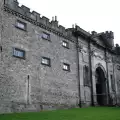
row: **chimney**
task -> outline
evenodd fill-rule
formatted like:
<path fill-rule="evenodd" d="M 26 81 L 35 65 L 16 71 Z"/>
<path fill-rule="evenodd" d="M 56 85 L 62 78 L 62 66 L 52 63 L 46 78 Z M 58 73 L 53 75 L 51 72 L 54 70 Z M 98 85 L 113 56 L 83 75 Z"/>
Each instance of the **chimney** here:
<path fill-rule="evenodd" d="M 54 17 L 52 17 L 52 21 L 54 21 Z"/>
<path fill-rule="evenodd" d="M 57 21 L 57 16 L 55 16 L 55 21 Z"/>

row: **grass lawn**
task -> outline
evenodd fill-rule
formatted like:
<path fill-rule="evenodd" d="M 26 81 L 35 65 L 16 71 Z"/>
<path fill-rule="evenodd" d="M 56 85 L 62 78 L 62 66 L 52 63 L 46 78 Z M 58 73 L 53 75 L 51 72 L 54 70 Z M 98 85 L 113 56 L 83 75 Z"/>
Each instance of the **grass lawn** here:
<path fill-rule="evenodd" d="M 120 120 L 120 108 L 110 107 L 90 107 L 88 108 L 81 108 L 65 110 L 48 111 L 44 111 L 35 113 L 20 113 L 10 114 L 0 115 L 0 120 Z"/>

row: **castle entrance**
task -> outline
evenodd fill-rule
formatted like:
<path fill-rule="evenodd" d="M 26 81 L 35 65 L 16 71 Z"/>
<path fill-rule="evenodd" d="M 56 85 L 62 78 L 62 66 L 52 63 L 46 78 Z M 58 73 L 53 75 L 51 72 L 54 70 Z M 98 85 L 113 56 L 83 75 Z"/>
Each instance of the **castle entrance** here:
<path fill-rule="evenodd" d="M 98 67 L 96 70 L 96 76 L 95 74 L 96 78 L 96 89 L 97 101 L 98 105 L 102 106 L 107 105 L 107 95 L 106 82 L 105 74 L 103 70 L 102 71 L 101 67 Z"/>

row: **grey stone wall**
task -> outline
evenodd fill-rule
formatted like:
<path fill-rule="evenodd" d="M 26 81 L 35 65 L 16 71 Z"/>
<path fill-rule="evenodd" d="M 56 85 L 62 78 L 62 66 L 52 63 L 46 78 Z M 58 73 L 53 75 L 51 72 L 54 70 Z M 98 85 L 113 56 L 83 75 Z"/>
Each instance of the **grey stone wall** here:
<path fill-rule="evenodd" d="M 78 107 L 79 101 L 79 97 L 83 107 L 84 106 L 91 106 L 91 86 L 85 86 L 83 76 L 83 68 L 85 65 L 89 67 L 89 55 L 88 40 L 83 37 L 78 37 L 79 55 L 79 64 L 77 58 L 77 48 L 76 50 L 77 37 L 75 38 L 72 33 L 74 29 L 66 29 L 62 26 L 58 25 L 58 21 L 49 22 L 49 19 L 45 17 L 40 17 L 39 13 L 33 11 L 32 14 L 29 8 L 24 6 L 20 7 L 19 8 L 17 0 L 5 0 L 6 7 L 3 12 L 2 0 L 0 0 L 0 35 L 0 98 L 0 113 L 30 111 L 48 110 L 50 109 L 63 108 Z M 120 100 L 119 96 L 120 92 L 119 87 L 120 87 L 119 80 L 119 71 L 118 67 L 120 63 L 112 60 L 116 58 L 116 55 L 107 50 L 105 54 L 105 49 L 96 45 L 98 44 L 104 47 L 104 43 L 100 38 L 95 38 L 96 43 L 90 43 L 91 50 L 92 70 L 93 94 L 94 100 L 94 104 L 97 104 L 96 91 L 96 81 L 95 76 L 96 68 L 100 65 L 103 71 L 108 82 L 109 87 L 110 95 L 113 100 L 113 104 L 119 104 Z M 13 48 L 18 48 L 24 50 L 26 53 L 25 59 L 13 57 Z M 27 24 L 27 30 L 25 31 L 16 28 L 16 21 L 19 20 Z M 47 57 L 51 59 L 51 66 L 46 66 L 41 64 L 42 57 Z M 50 36 L 50 41 L 43 39 L 42 36 L 43 32 L 47 32 Z M 70 64 L 70 71 L 63 71 L 63 63 Z M 67 41 L 69 44 L 69 49 L 62 47 L 62 41 Z M 112 74 L 115 82 L 115 91 L 112 90 L 111 77 Z M 79 73 L 81 78 L 78 78 L 78 63 L 80 68 Z M 80 28 L 85 35 L 88 36 L 88 33 Z M 79 95 L 79 91 L 78 82 L 80 82 L 80 97 Z M 106 84 L 107 87 L 107 81 Z"/>
<path fill-rule="evenodd" d="M 78 105 L 78 81 L 77 72 L 76 47 L 76 43 L 72 42 L 67 39 L 60 37 L 53 33 L 41 28 L 34 25 L 24 20 L 14 16 L 9 13 L 5 12 L 4 13 L 2 21 L 4 26 L 3 28 L 1 41 L 2 49 L 1 55 L 0 57 L 1 61 L 0 74 L 0 98 L 1 102 L 5 107 L 5 102 L 8 103 L 13 104 L 13 107 L 9 106 L 7 111 L 14 111 L 15 107 L 17 110 L 17 104 L 22 106 L 21 110 L 25 111 L 25 105 L 29 103 L 30 104 L 37 105 L 35 106 L 30 106 L 29 110 L 30 109 L 34 110 L 37 106 L 40 109 L 46 106 L 74 106 L 74 107 Z M 25 60 L 13 57 L 13 47 L 21 49 L 26 51 L 26 56 Z M 18 19 L 26 23 L 27 23 L 27 31 L 23 31 L 15 27 L 17 18 Z M 51 59 L 51 67 L 45 66 L 41 64 L 41 57 L 47 57 Z M 42 35 L 43 31 L 44 31 L 50 34 L 51 39 L 50 41 L 42 39 Z M 70 72 L 64 71 L 62 67 L 63 63 L 67 63 L 70 64 Z M 69 43 L 69 49 L 63 48 L 62 44 L 63 39 Z M 28 74 L 30 78 L 29 80 L 29 86 L 28 84 Z M 3 109 L 1 106 L 1 112 Z M 30 87 L 28 91 L 28 86 Z M 42 107 L 39 105 L 44 105 Z M 28 93 L 29 90 L 29 94 Z"/>

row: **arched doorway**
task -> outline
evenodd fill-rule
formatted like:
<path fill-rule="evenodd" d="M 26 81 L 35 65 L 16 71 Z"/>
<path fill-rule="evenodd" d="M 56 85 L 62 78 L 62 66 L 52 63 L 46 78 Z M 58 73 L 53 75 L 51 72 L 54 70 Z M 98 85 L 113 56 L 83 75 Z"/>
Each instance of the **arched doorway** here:
<path fill-rule="evenodd" d="M 106 82 L 105 74 L 101 67 L 97 67 L 96 70 L 96 76 L 95 74 L 96 80 L 96 89 L 97 101 L 98 105 L 103 106 L 103 105 L 107 105 L 107 95 Z"/>

